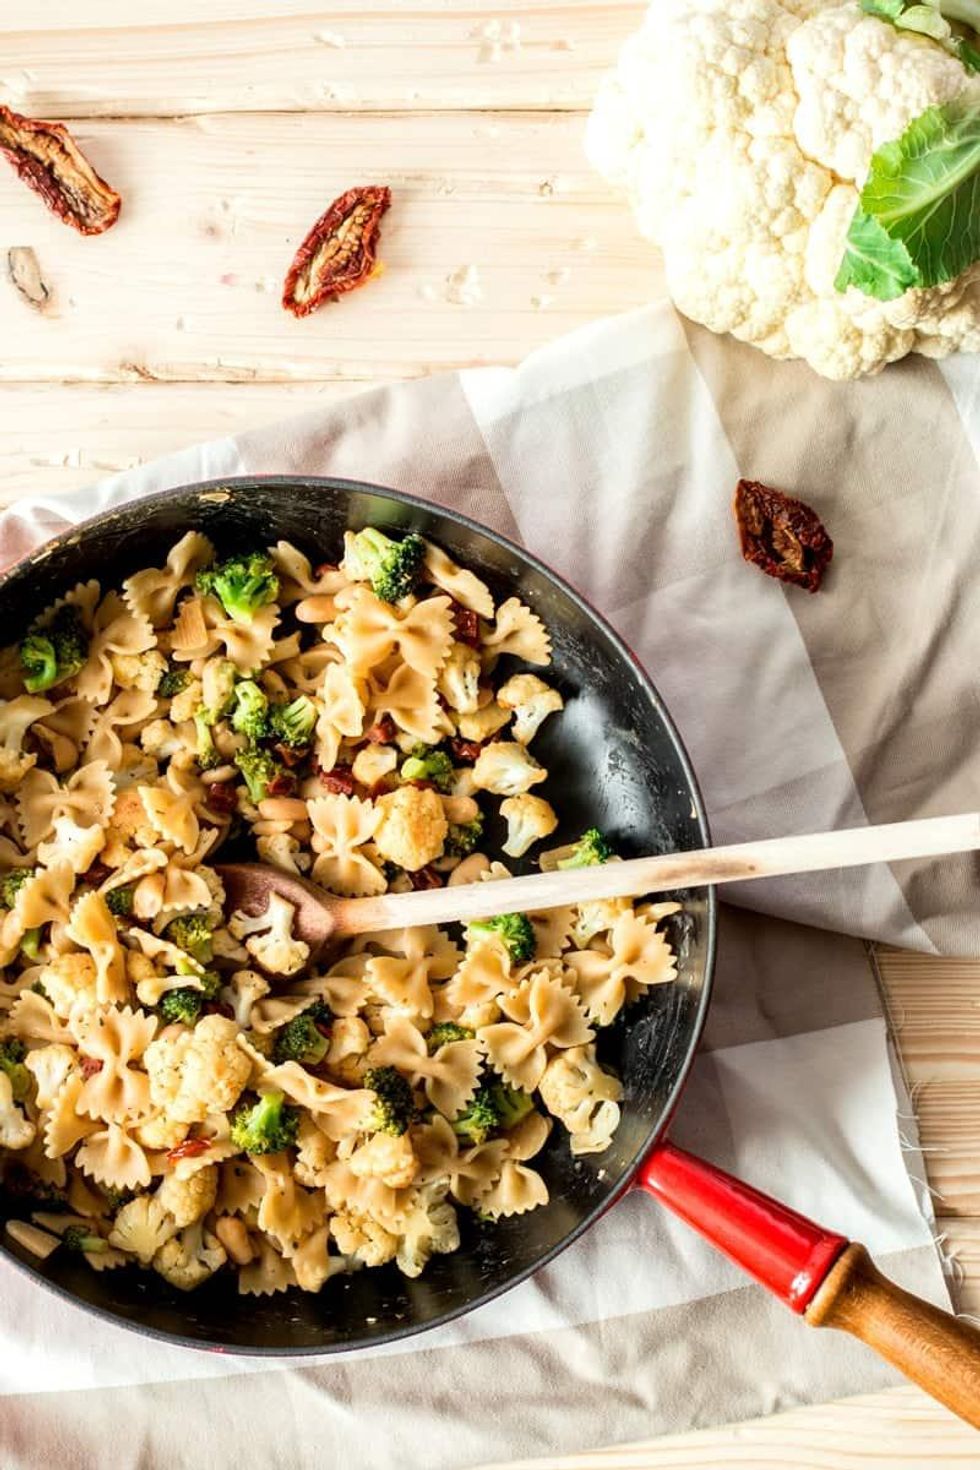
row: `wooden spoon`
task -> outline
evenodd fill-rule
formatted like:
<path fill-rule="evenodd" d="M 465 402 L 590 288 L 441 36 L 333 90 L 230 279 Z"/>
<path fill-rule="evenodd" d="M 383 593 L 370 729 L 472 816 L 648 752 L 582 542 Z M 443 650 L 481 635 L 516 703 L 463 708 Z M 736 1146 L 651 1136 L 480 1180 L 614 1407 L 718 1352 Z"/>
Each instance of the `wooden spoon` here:
<path fill-rule="evenodd" d="M 572 870 L 562 870 L 497 881 L 471 883 L 413 892 L 352 899 L 336 897 L 304 879 L 258 863 L 227 864 L 217 867 L 225 885 L 229 908 L 254 915 L 264 911 L 273 892 L 295 905 L 294 934 L 310 945 L 312 962 L 330 939 L 412 926 L 465 922 L 509 912 L 533 912 L 592 900 L 654 894 L 683 888 L 980 850 L 980 813 L 966 814 L 798 836 L 628 860 Z"/>

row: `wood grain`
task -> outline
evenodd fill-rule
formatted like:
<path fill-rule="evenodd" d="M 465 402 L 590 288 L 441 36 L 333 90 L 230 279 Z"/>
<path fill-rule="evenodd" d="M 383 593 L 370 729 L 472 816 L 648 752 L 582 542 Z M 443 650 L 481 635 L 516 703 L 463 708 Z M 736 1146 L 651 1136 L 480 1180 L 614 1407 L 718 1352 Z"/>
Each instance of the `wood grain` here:
<path fill-rule="evenodd" d="M 658 278 L 652 251 L 637 235 L 614 194 L 590 171 L 582 155 L 580 118 L 558 115 L 499 114 L 468 117 L 452 126 L 436 114 L 409 114 L 396 119 L 374 116 L 217 116 L 166 122 L 88 123 L 78 132 L 95 165 L 124 195 L 123 213 L 113 230 L 88 240 L 67 229 L 11 174 L 0 172 L 4 242 L 34 247 L 53 298 L 48 311 L 33 310 L 0 274 L 0 381 L 152 381 L 359 380 L 416 375 L 443 367 L 516 361 L 533 348 L 593 318 L 647 300 Z M 390 183 L 394 202 L 381 230 L 384 273 L 368 286 L 302 321 L 292 317 L 278 304 L 282 281 L 298 242 L 329 201 L 353 182 Z"/>
<path fill-rule="evenodd" d="M 0 504 L 32 491 L 60 494 L 160 453 L 309 407 L 372 382 L 467 362 L 509 361 L 579 322 L 647 300 L 658 288 L 658 265 L 621 209 L 581 159 L 582 111 L 621 41 L 643 15 L 640 0 L 496 0 L 332 0 L 147 0 L 124 8 L 114 0 L 8 0 L 0 9 L 0 99 L 41 114 L 73 119 L 96 164 L 126 195 L 121 223 L 102 240 L 78 241 L 0 168 L 0 334 Z M 959 1307 L 980 1317 L 980 965 L 885 953 L 880 962 L 915 1100 L 930 1181 L 938 1192 L 938 1232 L 958 1276 Z M 910 1388 L 640 1445 L 533 1463 L 541 1470 L 658 1470 L 765 1466 L 767 1470 L 901 1470 L 978 1464 L 976 1435 Z M 275 301 L 292 249 L 332 195 L 360 179 L 392 183 L 396 195 L 383 245 L 389 273 L 367 291 L 305 323 L 290 322 Z M 3 277 L 5 249 L 33 244 L 55 292 L 52 316 L 32 315 Z M 469 263 L 478 267 L 482 297 L 469 308 L 451 300 L 447 279 Z"/>
<path fill-rule="evenodd" d="M 365 5 L 352 0 L 323 4 L 300 1 L 209 0 L 206 5 L 148 0 L 123 8 L 114 0 L 67 0 L 39 5 L 36 0 L 6 0 L 0 12 L 0 101 L 40 115 L 64 117 L 139 116 L 238 111 L 496 108 L 562 110 L 588 107 L 602 73 L 613 64 L 620 42 L 637 26 L 644 8 L 633 0 L 537 0 L 533 8 L 516 0 L 497 0 L 490 8 L 476 0 L 417 0 L 411 6 L 392 0 Z"/>

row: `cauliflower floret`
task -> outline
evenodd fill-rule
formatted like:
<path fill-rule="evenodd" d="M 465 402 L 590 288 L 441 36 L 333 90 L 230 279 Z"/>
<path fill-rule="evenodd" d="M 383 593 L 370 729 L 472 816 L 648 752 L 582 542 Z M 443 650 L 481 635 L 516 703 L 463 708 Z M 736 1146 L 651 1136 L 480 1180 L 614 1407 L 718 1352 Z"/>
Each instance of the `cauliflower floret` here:
<path fill-rule="evenodd" d="M 36 764 L 37 756 L 32 753 L 24 753 L 13 751 L 0 745 L 0 793 L 11 793 L 17 790 L 29 770 Z"/>
<path fill-rule="evenodd" d="M 193 1290 L 216 1272 L 227 1261 L 226 1253 L 219 1240 L 199 1223 L 186 1227 L 182 1232 L 165 1243 L 157 1252 L 152 1261 L 153 1268 L 173 1286 L 181 1290 Z"/>
<path fill-rule="evenodd" d="M 512 711 L 503 709 L 494 699 L 472 712 L 460 714 L 457 720 L 458 732 L 464 739 L 479 743 L 489 739 L 506 725 L 511 718 Z"/>
<path fill-rule="evenodd" d="M 402 1222 L 397 1243 L 396 1260 L 402 1273 L 411 1278 L 418 1277 L 433 1254 L 451 1253 L 459 1248 L 460 1236 L 456 1212 L 445 1198 L 447 1183 L 443 1181 L 423 1187 L 419 1192 L 416 1205 Z"/>
<path fill-rule="evenodd" d="M 164 1033 L 147 1047 L 143 1059 L 150 1081 L 150 1093 L 154 1105 L 177 1121 L 189 1123 L 202 1121 L 210 1113 L 227 1112 L 233 1107 L 247 1083 L 251 1069 L 251 1061 L 236 1043 L 238 1028 L 229 1018 L 214 1014 L 206 1016 L 191 1030 L 184 1029 L 178 1034 Z"/>
<path fill-rule="evenodd" d="M 372 1041 L 372 1035 L 366 1023 L 358 1016 L 334 1017 L 330 1029 L 330 1044 L 325 1060 L 326 1066 L 335 1078 L 349 1086 L 360 1086 L 367 1063 L 367 1053 Z"/>
<path fill-rule="evenodd" d="M 537 763 L 524 746 L 515 742 L 498 741 L 485 746 L 481 751 L 474 768 L 473 777 L 476 787 L 503 796 L 515 796 L 528 791 L 531 786 L 547 778 L 547 771 Z"/>
<path fill-rule="evenodd" d="M 140 744 L 147 754 L 161 761 L 168 760 L 184 748 L 184 742 L 179 733 L 169 720 L 162 718 L 150 721 L 140 732 Z"/>
<path fill-rule="evenodd" d="M 512 730 L 515 740 L 522 745 L 529 744 L 548 715 L 563 709 L 564 701 L 559 692 L 548 685 L 536 675 L 526 673 L 513 676 L 498 690 L 497 701 L 502 708 L 513 711 L 514 716 Z"/>
<path fill-rule="evenodd" d="M 165 1175 L 156 1193 L 156 1199 L 161 1207 L 173 1217 L 178 1228 L 183 1228 L 202 1218 L 213 1207 L 217 1193 L 218 1171 L 216 1164 L 207 1164 L 185 1177 L 179 1177 L 173 1173 Z"/>
<path fill-rule="evenodd" d="M 34 1123 L 30 1122 L 18 1106 L 14 1103 L 12 1083 L 7 1072 L 0 1072 L 0 1148 L 18 1150 L 26 1148 L 34 1141 L 36 1130 Z"/>
<path fill-rule="evenodd" d="M 39 979 L 57 1015 L 67 1020 L 74 1006 L 81 1003 L 88 1007 L 98 1005 L 97 986 L 97 968 L 91 955 L 87 952 L 71 952 L 57 956 L 41 969 Z"/>
<path fill-rule="evenodd" d="M 410 872 L 419 870 L 441 856 L 448 830 L 448 825 L 439 794 L 435 790 L 407 785 L 381 796 L 375 804 L 382 815 L 374 838 L 377 849 L 383 858 Z"/>
<path fill-rule="evenodd" d="M 325 1135 L 308 1113 L 301 1114 L 297 1137 L 297 1148 L 294 1174 L 299 1183 L 310 1188 L 323 1187 L 329 1176 L 326 1171 L 336 1156 L 337 1145 Z"/>
<path fill-rule="evenodd" d="M 354 757 L 351 769 L 355 780 L 369 789 L 395 770 L 399 761 L 399 752 L 394 746 L 383 744 L 370 744 L 361 748 Z"/>
<path fill-rule="evenodd" d="M 161 1115 L 142 1121 L 133 1131 L 136 1138 L 143 1148 L 157 1151 L 168 1151 L 175 1147 L 185 1139 L 189 1130 L 189 1124 Z"/>
<path fill-rule="evenodd" d="M 418 1162 L 410 1139 L 407 1132 L 400 1135 L 377 1133 L 353 1152 L 349 1160 L 349 1166 L 354 1174 L 362 1178 L 376 1178 L 393 1189 L 407 1188 L 413 1181 L 418 1170 Z"/>
<path fill-rule="evenodd" d="M 34 1077 L 36 1088 L 35 1100 L 38 1108 L 44 1110 L 49 1109 L 75 1066 L 76 1056 L 73 1048 L 61 1043 L 54 1043 L 30 1050 L 24 1058 L 24 1064 Z"/>
<path fill-rule="evenodd" d="M 143 803 L 135 785 L 118 792 L 112 814 L 112 819 L 106 830 L 107 845 L 114 837 L 125 843 L 135 840 L 138 846 L 152 848 L 158 840 L 155 830 L 148 820 Z"/>
<path fill-rule="evenodd" d="M 260 999 L 269 993 L 270 987 L 268 981 L 256 971 L 247 969 L 234 972 L 222 995 L 234 1009 L 236 1025 L 245 1030 L 249 1025 L 252 1006 Z"/>
<path fill-rule="evenodd" d="M 510 798 L 501 803 L 500 811 L 508 825 L 508 836 L 501 849 L 512 858 L 524 855 L 533 843 L 550 835 L 558 825 L 557 815 L 548 801 L 527 792 Z"/>
<path fill-rule="evenodd" d="M 570 932 L 570 936 L 578 948 L 586 948 L 595 936 L 611 929 L 617 918 L 631 908 L 631 900 L 623 898 L 586 901 L 578 905 Z"/>
<path fill-rule="evenodd" d="M 482 664 L 477 650 L 463 643 L 453 642 L 449 655 L 439 675 L 437 688 L 452 709 L 462 714 L 473 714 L 478 710 L 480 699 L 480 683 Z"/>
<path fill-rule="evenodd" d="M 298 840 L 285 832 L 277 832 L 257 837 L 256 843 L 259 860 L 284 872 L 300 876 L 308 870 L 311 862 L 310 854 L 303 850 Z"/>
<path fill-rule="evenodd" d="M 235 939 L 244 941 L 246 949 L 264 969 L 274 974 L 291 975 L 303 969 L 309 957 L 309 944 L 293 937 L 292 930 L 295 907 L 276 893 L 272 893 L 265 911 L 257 916 L 250 916 L 241 911 L 236 911 L 229 921 L 229 930 Z"/>
<path fill-rule="evenodd" d="M 594 1046 L 579 1046 L 560 1052 L 549 1061 L 539 1085 L 540 1095 L 549 1112 L 561 1120 L 573 1138 L 572 1148 L 574 1153 L 599 1152 L 607 1146 L 619 1122 L 622 1088 L 618 1079 L 603 1071 L 596 1059 Z"/>
<path fill-rule="evenodd" d="M 172 698 L 169 711 L 169 719 L 174 724 L 178 724 L 192 720 L 196 711 L 203 704 L 203 690 L 201 680 L 195 678 L 190 680 L 188 684 Z"/>
<path fill-rule="evenodd" d="M 177 1233 L 178 1225 L 153 1195 L 143 1194 L 123 1205 L 116 1215 L 108 1238 L 111 1246 L 135 1256 L 143 1266 L 148 1266 L 158 1251 Z"/>
<path fill-rule="evenodd" d="M 167 662 L 163 654 L 154 649 L 140 654 L 111 653 L 110 656 L 115 682 L 123 690 L 136 689 L 153 694 L 167 668 Z"/>
<path fill-rule="evenodd" d="M 342 1211 L 334 1214 L 330 1220 L 330 1231 L 342 1254 L 353 1257 L 368 1267 L 381 1266 L 395 1258 L 398 1247 L 398 1239 L 370 1217 L 350 1211 Z"/>

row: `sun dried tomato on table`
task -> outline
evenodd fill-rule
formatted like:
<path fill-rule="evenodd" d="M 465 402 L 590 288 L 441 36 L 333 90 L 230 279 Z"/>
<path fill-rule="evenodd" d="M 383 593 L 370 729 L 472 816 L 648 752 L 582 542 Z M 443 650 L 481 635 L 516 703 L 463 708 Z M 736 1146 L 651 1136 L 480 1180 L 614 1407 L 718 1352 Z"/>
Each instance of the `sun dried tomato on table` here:
<path fill-rule="evenodd" d="M 284 282 L 282 305 L 298 317 L 309 314 L 325 303 L 365 283 L 376 271 L 376 253 L 381 219 L 391 203 L 390 190 L 385 186 L 360 186 L 347 191 L 336 199 L 314 224 L 297 251 Z"/>
<path fill-rule="evenodd" d="M 737 483 L 733 507 L 740 538 L 742 556 L 770 576 L 802 587 L 811 593 L 818 590 L 833 553 L 833 542 L 817 514 L 804 502 L 758 482 L 742 479 Z"/>
<path fill-rule="evenodd" d="M 60 124 L 28 118 L 0 104 L 0 149 L 20 176 L 61 219 L 82 233 L 91 235 L 102 233 L 116 223 L 122 199 L 95 171 L 65 127 Z"/>

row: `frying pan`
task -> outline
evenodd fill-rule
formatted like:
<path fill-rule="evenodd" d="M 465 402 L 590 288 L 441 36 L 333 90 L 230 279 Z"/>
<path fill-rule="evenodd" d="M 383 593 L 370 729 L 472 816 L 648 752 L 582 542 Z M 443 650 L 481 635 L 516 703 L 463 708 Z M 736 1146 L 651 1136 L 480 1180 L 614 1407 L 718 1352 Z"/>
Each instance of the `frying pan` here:
<path fill-rule="evenodd" d="M 716 935 L 716 903 L 713 891 L 678 892 L 684 911 L 671 921 L 679 973 L 674 985 L 655 988 L 598 1037 L 599 1058 L 623 1079 L 622 1122 L 605 1154 L 572 1159 L 562 1128 L 556 1128 L 537 1163 L 548 1182 L 552 1203 L 528 1215 L 483 1225 L 461 1211 L 462 1249 L 431 1260 L 421 1278 L 409 1281 L 393 1265 L 331 1280 L 320 1297 L 295 1292 L 256 1301 L 239 1296 L 229 1275 L 185 1296 L 145 1270 L 94 1273 L 82 1262 L 58 1251 L 41 1264 L 4 1234 L 0 1249 L 35 1280 L 87 1309 L 127 1327 L 185 1345 L 268 1355 L 322 1354 L 401 1339 L 465 1313 L 520 1282 L 570 1244 L 627 1189 L 636 1185 L 655 1195 L 811 1322 L 850 1329 L 974 1424 L 980 1422 L 980 1333 L 883 1281 L 859 1248 L 667 1142 L 664 1135 L 693 1059 L 709 1004 Z M 137 568 L 160 564 L 171 544 L 191 526 L 209 535 L 224 552 L 291 540 L 316 562 L 335 555 L 345 529 L 372 524 L 420 531 L 485 579 L 499 598 L 516 593 L 541 616 L 552 634 L 555 660 L 549 675 L 567 701 L 561 720 L 546 723 L 534 749 L 550 774 L 561 822 L 555 841 L 570 840 L 593 823 L 609 833 L 623 855 L 694 848 L 710 840 L 702 800 L 687 755 L 660 697 L 629 650 L 577 593 L 526 552 L 455 512 L 380 487 L 338 480 L 267 477 L 198 484 L 130 503 L 59 535 L 0 578 L 0 611 L 6 642 L 20 635 L 33 616 L 65 588 L 94 575 L 109 587 Z M 24 1214 L 23 1202 L 0 1194 L 0 1219 Z M 490 827 L 491 845 L 505 835 Z"/>

